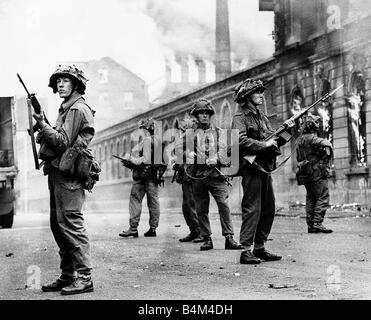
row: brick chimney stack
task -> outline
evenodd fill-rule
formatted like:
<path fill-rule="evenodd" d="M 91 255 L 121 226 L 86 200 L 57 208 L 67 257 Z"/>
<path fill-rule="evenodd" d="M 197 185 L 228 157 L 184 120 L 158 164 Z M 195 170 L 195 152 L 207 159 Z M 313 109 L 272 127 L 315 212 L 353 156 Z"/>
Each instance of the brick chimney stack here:
<path fill-rule="evenodd" d="M 230 42 L 229 27 L 229 19 L 228 4 L 228 0 L 216 0 L 216 49 L 215 66 L 216 80 L 220 80 L 228 76 L 231 72 Z"/>

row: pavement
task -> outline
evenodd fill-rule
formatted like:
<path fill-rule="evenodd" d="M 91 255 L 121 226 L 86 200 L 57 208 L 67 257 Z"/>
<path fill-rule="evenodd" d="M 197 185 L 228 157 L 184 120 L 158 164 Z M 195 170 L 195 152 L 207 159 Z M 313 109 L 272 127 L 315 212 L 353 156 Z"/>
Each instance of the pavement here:
<path fill-rule="evenodd" d="M 213 233 L 214 249 L 206 252 L 199 251 L 200 244 L 181 243 L 177 240 L 186 235 L 188 229 L 179 210 L 163 210 L 156 238 L 146 238 L 142 235 L 148 228 L 148 212 L 143 212 L 139 229 L 139 238 L 122 239 L 117 234 L 128 226 L 128 212 L 118 213 L 85 213 L 86 225 L 91 242 L 91 254 L 93 265 L 94 292 L 71 296 L 62 296 L 58 293 L 42 293 L 39 285 L 59 277 L 59 260 L 58 249 L 49 228 L 48 214 L 20 214 L 16 216 L 13 229 L 0 229 L 0 299 L 11 300 L 15 299 L 28 300 L 92 300 L 140 300 L 275 300 L 345 300 L 371 299 L 371 218 L 369 214 L 338 215 L 326 219 L 324 224 L 335 231 L 331 234 L 308 234 L 303 216 L 280 213 L 276 218 L 267 245 L 268 249 L 283 256 L 282 261 L 264 262 L 259 265 L 243 265 L 239 263 L 240 251 L 225 250 L 219 219 L 217 213 L 210 213 Z M 232 215 L 237 241 L 241 222 L 240 215 Z"/>

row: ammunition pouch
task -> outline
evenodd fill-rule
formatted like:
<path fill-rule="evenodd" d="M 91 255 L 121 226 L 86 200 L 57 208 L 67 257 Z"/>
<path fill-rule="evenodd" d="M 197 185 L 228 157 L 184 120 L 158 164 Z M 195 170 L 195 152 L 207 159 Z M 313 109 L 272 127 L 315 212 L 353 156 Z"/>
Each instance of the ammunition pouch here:
<path fill-rule="evenodd" d="M 85 148 L 81 148 L 73 146 L 67 149 L 63 154 L 60 159 L 59 164 L 59 170 L 71 176 L 75 176 L 81 179 L 84 189 L 91 191 L 97 181 L 99 181 L 99 175 L 101 171 L 100 165 L 98 161 L 94 158 L 89 149 Z"/>
<path fill-rule="evenodd" d="M 78 149 L 74 147 L 70 147 L 63 153 L 60 159 L 59 164 L 59 170 L 62 172 L 72 176 L 75 172 L 75 166 L 76 160 L 79 155 L 79 151 Z"/>
<path fill-rule="evenodd" d="M 56 151 L 55 151 L 51 148 L 44 142 L 41 142 L 40 147 L 38 154 L 38 158 L 44 161 L 50 161 L 58 157 L 58 155 Z"/>
<path fill-rule="evenodd" d="M 310 161 L 306 160 L 299 162 L 298 165 L 296 175 L 296 177 L 298 185 L 303 185 L 305 184 L 313 181 L 313 175 L 314 173 L 312 165 Z"/>

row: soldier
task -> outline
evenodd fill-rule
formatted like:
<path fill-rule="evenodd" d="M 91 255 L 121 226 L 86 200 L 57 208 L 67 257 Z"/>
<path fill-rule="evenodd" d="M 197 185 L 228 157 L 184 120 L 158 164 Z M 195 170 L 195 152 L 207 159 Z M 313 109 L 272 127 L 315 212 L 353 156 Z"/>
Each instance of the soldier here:
<path fill-rule="evenodd" d="M 273 137 L 267 142 L 263 139 L 273 132 L 268 118 L 257 108 L 263 104 L 263 95 L 265 88 L 260 80 L 256 81 L 249 78 L 235 88 L 235 100 L 239 105 L 239 111 L 233 116 L 232 129 L 239 129 L 239 140 L 241 161 L 238 175 L 242 176 L 243 197 L 241 205 L 242 213 L 242 221 L 240 235 L 240 242 L 244 249 L 241 254 L 240 261 L 241 264 L 258 264 L 262 260 L 269 261 L 280 260 L 282 257 L 266 250 L 265 245 L 273 223 L 275 211 L 275 199 L 272 184 L 272 178 L 270 173 L 276 166 L 275 155 L 279 152 L 277 142 Z M 249 155 L 254 155 L 260 157 L 260 169 L 244 160 L 243 157 Z M 254 244 L 254 251 L 251 250 Z M 294 125 L 290 122 L 290 126 Z"/>
<path fill-rule="evenodd" d="M 201 251 L 213 249 L 212 235 L 209 218 L 209 206 L 210 198 L 209 193 L 213 196 L 217 204 L 222 230 L 222 235 L 225 236 L 225 250 L 238 250 L 242 248 L 240 244 L 236 243 L 233 238 L 234 231 L 228 202 L 228 191 L 225 179 L 221 174 L 219 170 L 222 164 L 221 157 L 219 152 L 211 152 L 217 150 L 218 134 L 218 129 L 211 128 L 210 117 L 216 113 L 210 101 L 204 99 L 200 99 L 194 104 L 190 114 L 196 118 L 197 122 L 196 124 L 195 151 L 187 150 L 187 163 L 195 161 L 193 165 L 186 166 L 186 174 L 190 176 L 193 180 L 193 188 L 197 214 L 198 216 L 201 234 L 204 241 L 200 248 Z M 202 146 L 204 142 L 202 136 L 210 132 L 208 145 L 204 146 L 201 150 L 196 146 Z M 204 152 L 206 160 L 204 164 L 197 164 L 197 158 L 201 156 Z"/>
<path fill-rule="evenodd" d="M 139 129 L 143 129 L 147 135 L 138 145 L 138 148 L 132 150 L 132 154 L 125 154 L 124 158 L 134 164 L 133 173 L 133 183 L 130 196 L 129 205 L 130 220 L 129 221 L 130 226 L 128 230 L 120 232 L 119 236 L 124 237 L 138 237 L 138 227 L 141 215 L 142 207 L 142 201 L 145 195 L 147 195 L 147 201 L 149 212 L 149 230 L 143 234 L 146 237 L 156 237 L 156 229 L 159 224 L 160 211 L 159 196 L 158 197 L 160 180 L 158 169 L 158 166 L 154 164 L 154 152 L 157 148 L 159 141 L 155 135 L 155 122 L 151 117 L 149 119 L 142 119 L 139 124 Z M 151 145 L 151 150 L 148 155 L 144 150 L 147 141 Z M 150 157 L 152 159 L 146 159 Z"/>
<path fill-rule="evenodd" d="M 175 181 L 182 185 L 182 193 L 183 197 L 182 204 L 182 212 L 185 220 L 190 231 L 188 235 L 178 240 L 181 242 L 192 242 L 196 243 L 203 242 L 203 239 L 200 235 L 200 230 L 193 192 L 192 181 L 190 177 L 186 175 L 185 171 L 184 162 L 185 159 L 177 159 L 177 152 L 173 157 L 169 156 L 170 166 L 175 171 L 174 174 Z M 179 155 L 182 156 L 183 155 L 183 151 L 186 147 L 185 133 L 187 129 L 193 129 L 195 125 L 194 119 L 190 118 L 185 118 L 181 123 L 179 127 L 182 135 L 180 141 L 179 145 L 176 145 L 175 148 L 180 149 Z"/>
<path fill-rule="evenodd" d="M 304 185 L 306 189 L 306 220 L 308 227 L 308 233 L 329 233 L 333 232 L 322 225 L 326 211 L 329 205 L 329 201 L 328 178 L 330 170 L 330 161 L 333 155 L 331 143 L 326 139 L 321 138 L 317 136 L 319 128 L 319 121 L 320 117 L 310 114 L 306 118 L 304 125 L 303 134 L 298 141 L 297 157 L 298 163 L 297 180 L 299 185 Z"/>
<path fill-rule="evenodd" d="M 82 96 L 85 92 L 87 79 L 82 71 L 73 65 L 57 66 L 56 70 L 50 77 L 49 85 L 54 93 L 58 92 L 59 96 L 63 101 L 60 107 L 55 127 L 49 126 L 45 121 L 43 113 L 38 114 L 34 113 L 33 116 L 41 128 L 37 138 L 38 142 L 47 147 L 50 152 L 39 153 L 39 157 L 45 161 L 43 174 L 48 175 L 48 183 L 50 195 L 50 224 L 53 235 L 58 246 L 61 260 L 60 265 L 62 272 L 61 276 L 54 282 L 42 286 L 42 291 L 60 291 L 64 295 L 75 294 L 93 291 L 93 282 L 91 278 L 91 265 L 89 255 L 89 240 L 84 225 L 84 220 L 81 211 L 85 198 L 82 180 L 60 170 L 60 160 L 65 151 L 73 145 L 88 146 L 94 135 L 94 112 L 86 103 Z"/>

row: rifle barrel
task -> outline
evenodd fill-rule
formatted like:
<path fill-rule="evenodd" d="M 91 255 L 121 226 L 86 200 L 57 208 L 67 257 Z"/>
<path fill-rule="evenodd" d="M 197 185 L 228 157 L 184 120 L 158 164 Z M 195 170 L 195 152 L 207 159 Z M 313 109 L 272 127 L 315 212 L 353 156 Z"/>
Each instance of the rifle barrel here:
<path fill-rule="evenodd" d="M 22 79 L 20 75 L 17 73 L 18 78 L 20 82 L 23 86 L 29 98 L 31 97 L 31 96 Z"/>

